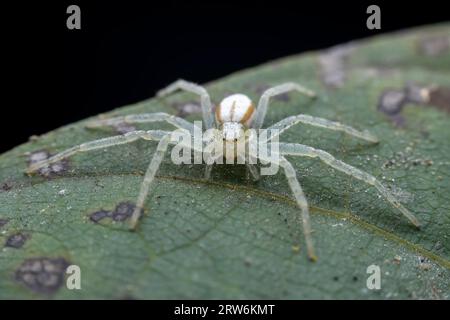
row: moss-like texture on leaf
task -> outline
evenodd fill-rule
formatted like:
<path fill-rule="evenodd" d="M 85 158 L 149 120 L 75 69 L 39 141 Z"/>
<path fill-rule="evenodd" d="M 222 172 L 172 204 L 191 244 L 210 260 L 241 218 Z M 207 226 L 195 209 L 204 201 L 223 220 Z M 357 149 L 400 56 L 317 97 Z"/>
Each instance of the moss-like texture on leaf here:
<path fill-rule="evenodd" d="M 203 180 L 203 165 L 174 166 L 167 155 L 146 205 L 147 212 L 136 234 L 127 230 L 128 218 L 156 144 L 147 141 L 79 155 L 34 177 L 23 175 L 28 162 L 84 142 L 117 134 L 115 129 L 86 130 L 83 121 L 51 132 L 0 156 L 0 298 L 124 298 L 236 298 L 240 299 L 357 298 L 450 298 L 450 57 L 449 40 L 450 28 L 448 24 L 379 37 L 321 52 L 292 57 L 238 73 L 206 85 L 215 103 L 230 93 L 243 92 L 257 101 L 264 88 L 289 81 L 298 82 L 316 91 L 320 97 L 313 102 L 294 92 L 272 100 L 265 127 L 291 115 L 303 113 L 338 121 L 376 134 L 382 143 L 373 147 L 344 135 L 300 125 L 294 127 L 282 135 L 281 141 L 302 143 L 326 150 L 342 160 L 374 175 L 390 188 L 424 224 L 419 232 L 371 187 L 334 170 L 319 161 L 290 157 L 310 203 L 318 263 L 310 263 L 306 256 L 301 226 L 295 218 L 299 213 L 283 174 L 264 178 L 258 183 L 250 182 L 243 167 L 218 166 L 213 170 L 213 182 Z M 191 121 L 201 118 L 196 97 L 183 92 L 164 99 L 152 99 L 111 112 L 107 116 L 149 112 L 165 112 L 181 115 Z M 81 267 L 81 290 L 67 290 L 65 270 L 70 264 Z M 369 290 L 366 285 L 369 265 L 378 265 L 381 271 L 381 290 Z M 147 125 L 139 128 L 172 128 L 167 125 Z"/>

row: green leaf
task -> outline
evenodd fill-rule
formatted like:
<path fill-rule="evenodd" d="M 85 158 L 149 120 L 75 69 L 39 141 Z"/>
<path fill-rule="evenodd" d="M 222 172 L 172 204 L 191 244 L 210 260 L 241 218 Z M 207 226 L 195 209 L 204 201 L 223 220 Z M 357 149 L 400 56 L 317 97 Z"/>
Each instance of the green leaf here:
<path fill-rule="evenodd" d="M 83 121 L 51 132 L 0 156 L 0 298 L 114 298 L 253 298 L 297 299 L 302 298 L 393 298 L 450 299 L 450 117 L 450 74 L 449 23 L 375 38 L 319 52 L 288 58 L 235 74 L 207 85 L 214 103 L 233 92 L 247 93 L 255 102 L 266 87 L 289 81 L 298 82 L 318 93 L 320 97 L 313 102 L 295 92 L 273 100 L 264 127 L 292 115 L 303 113 L 338 121 L 362 130 L 367 129 L 380 138 L 381 144 L 372 146 L 344 135 L 299 125 L 282 134 L 281 141 L 306 144 L 326 150 L 340 159 L 373 175 L 389 187 L 424 224 L 418 231 L 371 187 L 336 171 L 316 160 L 290 157 L 310 204 L 318 262 L 312 263 L 307 259 L 301 227 L 295 218 L 300 215 L 283 174 L 263 178 L 259 183 L 253 183 L 241 166 L 216 166 L 211 183 L 203 180 L 203 165 L 174 166 L 167 155 L 146 205 L 147 212 L 136 233 L 128 231 L 127 218 L 139 191 L 143 175 L 155 149 L 155 143 L 144 141 L 76 156 L 52 169 L 46 176 L 29 177 L 23 174 L 30 158 L 61 151 L 80 143 L 116 134 L 113 129 L 86 130 Z M 150 112 L 180 114 L 190 121 L 201 119 L 196 96 L 182 93 L 163 99 L 152 99 L 111 112 L 105 116 Z M 81 290 L 67 290 L 65 269 L 69 264 L 81 267 Z M 369 265 L 378 265 L 381 271 L 381 290 L 369 290 L 366 285 Z M 166 124 L 137 127 L 171 129 Z"/>

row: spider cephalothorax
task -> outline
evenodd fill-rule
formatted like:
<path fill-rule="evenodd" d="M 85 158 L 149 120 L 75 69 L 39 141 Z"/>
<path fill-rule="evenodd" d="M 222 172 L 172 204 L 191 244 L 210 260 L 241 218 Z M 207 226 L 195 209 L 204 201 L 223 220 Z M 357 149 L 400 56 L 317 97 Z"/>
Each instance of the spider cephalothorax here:
<path fill-rule="evenodd" d="M 270 98 L 291 91 L 297 91 L 314 99 L 315 93 L 295 83 L 286 83 L 269 89 L 264 92 L 256 109 L 247 96 L 240 94 L 232 95 L 224 99 L 217 107 L 214 114 L 208 92 L 203 87 L 183 80 L 179 80 L 158 93 L 159 98 L 180 89 L 196 94 L 201 97 L 203 120 L 206 130 L 214 128 L 219 130 L 215 137 L 227 146 L 234 146 L 241 141 L 247 142 L 248 132 L 252 129 L 262 129 Z M 283 169 L 289 185 L 302 214 L 302 220 L 308 255 L 311 260 L 316 260 L 311 235 L 312 231 L 310 223 L 307 201 L 292 165 L 286 160 L 285 156 L 296 156 L 317 158 L 335 169 L 374 186 L 386 199 L 417 227 L 421 226 L 416 217 L 401 204 L 388 189 L 375 178 L 367 173 L 336 159 L 330 154 L 322 150 L 299 144 L 285 143 L 277 143 L 278 152 L 276 157 L 269 158 L 258 153 L 254 155 L 259 160 L 269 163 L 274 163 Z M 40 162 L 31 164 L 26 173 L 30 174 L 50 165 L 81 152 L 102 149 L 135 141 L 139 139 L 158 141 L 158 146 L 145 175 L 131 220 L 131 227 L 135 228 L 144 208 L 145 201 L 151 185 L 167 150 L 175 131 L 148 130 L 150 131 L 134 131 L 126 134 L 85 143 L 66 150 Z M 276 137 L 289 128 L 300 123 L 342 132 L 371 143 L 378 143 L 378 139 L 367 131 L 359 131 L 351 127 L 324 119 L 301 114 L 287 118 L 270 126 L 267 131 L 276 131 Z M 186 132 L 193 136 L 199 127 L 179 117 L 163 113 L 130 115 L 122 117 L 92 121 L 87 126 L 91 128 L 127 123 L 148 123 L 165 121 Z M 258 181 L 260 175 L 259 170 L 253 163 L 245 162 L 253 178 Z M 247 162 L 249 157 L 242 157 L 239 150 L 235 150 L 230 154 L 225 153 L 226 157 L 242 159 Z M 205 169 L 205 177 L 209 180 L 213 165 L 208 162 Z M 261 140 L 270 146 L 274 135 Z M 190 149 L 196 149 L 195 145 L 190 145 Z"/>
<path fill-rule="evenodd" d="M 227 163 L 229 163 L 238 156 L 238 144 L 245 144 L 248 137 L 247 131 L 253 118 L 255 109 L 250 98 L 242 94 L 234 94 L 223 99 L 219 105 L 217 105 L 215 113 L 216 125 L 220 131 L 220 136 L 222 137 L 223 155 L 228 160 Z"/>

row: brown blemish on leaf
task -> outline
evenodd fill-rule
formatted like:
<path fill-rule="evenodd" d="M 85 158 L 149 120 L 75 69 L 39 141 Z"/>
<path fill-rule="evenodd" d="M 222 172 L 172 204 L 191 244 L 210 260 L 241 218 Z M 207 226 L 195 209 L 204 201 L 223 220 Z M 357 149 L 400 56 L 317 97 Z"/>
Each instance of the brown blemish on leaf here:
<path fill-rule="evenodd" d="M 50 178 L 61 175 L 69 169 L 69 162 L 66 158 L 65 160 L 51 164 L 50 166 L 45 167 L 38 170 L 38 174 L 46 178 Z M 32 153 L 28 155 L 28 164 L 30 165 L 47 159 L 52 156 L 47 150 L 43 150 Z"/>
<path fill-rule="evenodd" d="M 435 106 L 440 109 L 449 113 L 450 113 L 450 88 L 448 87 L 439 87 L 434 89 L 433 88 L 430 92 L 429 97 L 429 104 Z"/>
<path fill-rule="evenodd" d="M 450 37 L 445 35 L 441 35 L 439 36 L 434 36 L 420 39 L 419 44 L 419 49 L 420 53 L 426 56 L 435 57 L 445 54 L 449 51 L 450 47 Z"/>
<path fill-rule="evenodd" d="M 176 114 L 178 117 L 185 118 L 190 115 L 195 114 L 201 114 L 202 110 L 201 105 L 197 102 L 188 102 L 186 103 L 179 103 L 173 104 L 173 107 L 177 110 L 177 114 Z"/>
<path fill-rule="evenodd" d="M 342 87 L 345 83 L 346 79 L 346 61 L 354 50 L 355 45 L 351 43 L 349 44 L 343 45 L 332 48 L 328 50 L 324 53 L 319 56 L 319 63 L 321 70 L 321 79 L 326 87 L 334 89 Z"/>
<path fill-rule="evenodd" d="M 24 261 L 16 271 L 15 276 L 16 281 L 24 285 L 29 289 L 37 293 L 49 295 L 54 293 L 62 286 L 66 269 L 70 265 L 64 258 L 47 258 L 43 257 L 41 258 L 33 258 Z"/>
<path fill-rule="evenodd" d="M 5 244 L 5 247 L 8 247 L 18 249 L 22 247 L 25 243 L 31 236 L 27 234 L 20 233 L 16 233 L 8 237 Z"/>
<path fill-rule="evenodd" d="M 428 87 L 422 86 L 412 83 L 408 83 L 405 89 L 405 90 L 407 97 L 407 102 L 417 104 L 428 104 L 430 101 L 430 96 L 431 88 L 433 87 Z"/>
<path fill-rule="evenodd" d="M 113 220 L 118 222 L 122 222 L 130 218 L 135 208 L 135 205 L 131 203 L 125 202 L 126 203 L 121 203 L 117 205 L 114 211 L 110 211 L 102 210 L 90 214 L 90 220 L 94 222 L 94 223 L 98 223 L 102 220 L 107 218 L 111 218 Z"/>
<path fill-rule="evenodd" d="M 378 110 L 388 116 L 395 125 L 400 127 L 404 125 L 405 120 L 401 113 L 404 108 L 407 104 L 422 105 L 427 105 L 441 109 L 450 113 L 450 88 L 445 88 L 433 86 L 422 86 L 412 83 L 408 83 L 405 88 L 399 89 L 388 89 L 384 91 L 380 97 L 378 104 Z"/>

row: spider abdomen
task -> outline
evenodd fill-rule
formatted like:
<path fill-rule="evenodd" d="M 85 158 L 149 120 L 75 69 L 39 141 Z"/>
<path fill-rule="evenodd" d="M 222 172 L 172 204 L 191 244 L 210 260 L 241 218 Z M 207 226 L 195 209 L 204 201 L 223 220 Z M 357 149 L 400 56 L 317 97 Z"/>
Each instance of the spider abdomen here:
<path fill-rule="evenodd" d="M 237 123 L 241 123 L 247 126 L 249 125 L 252 119 L 255 109 L 251 100 L 246 96 L 242 94 L 236 94 L 230 96 L 226 98 L 217 106 L 216 111 L 216 119 L 219 124 L 230 122 Z"/>

